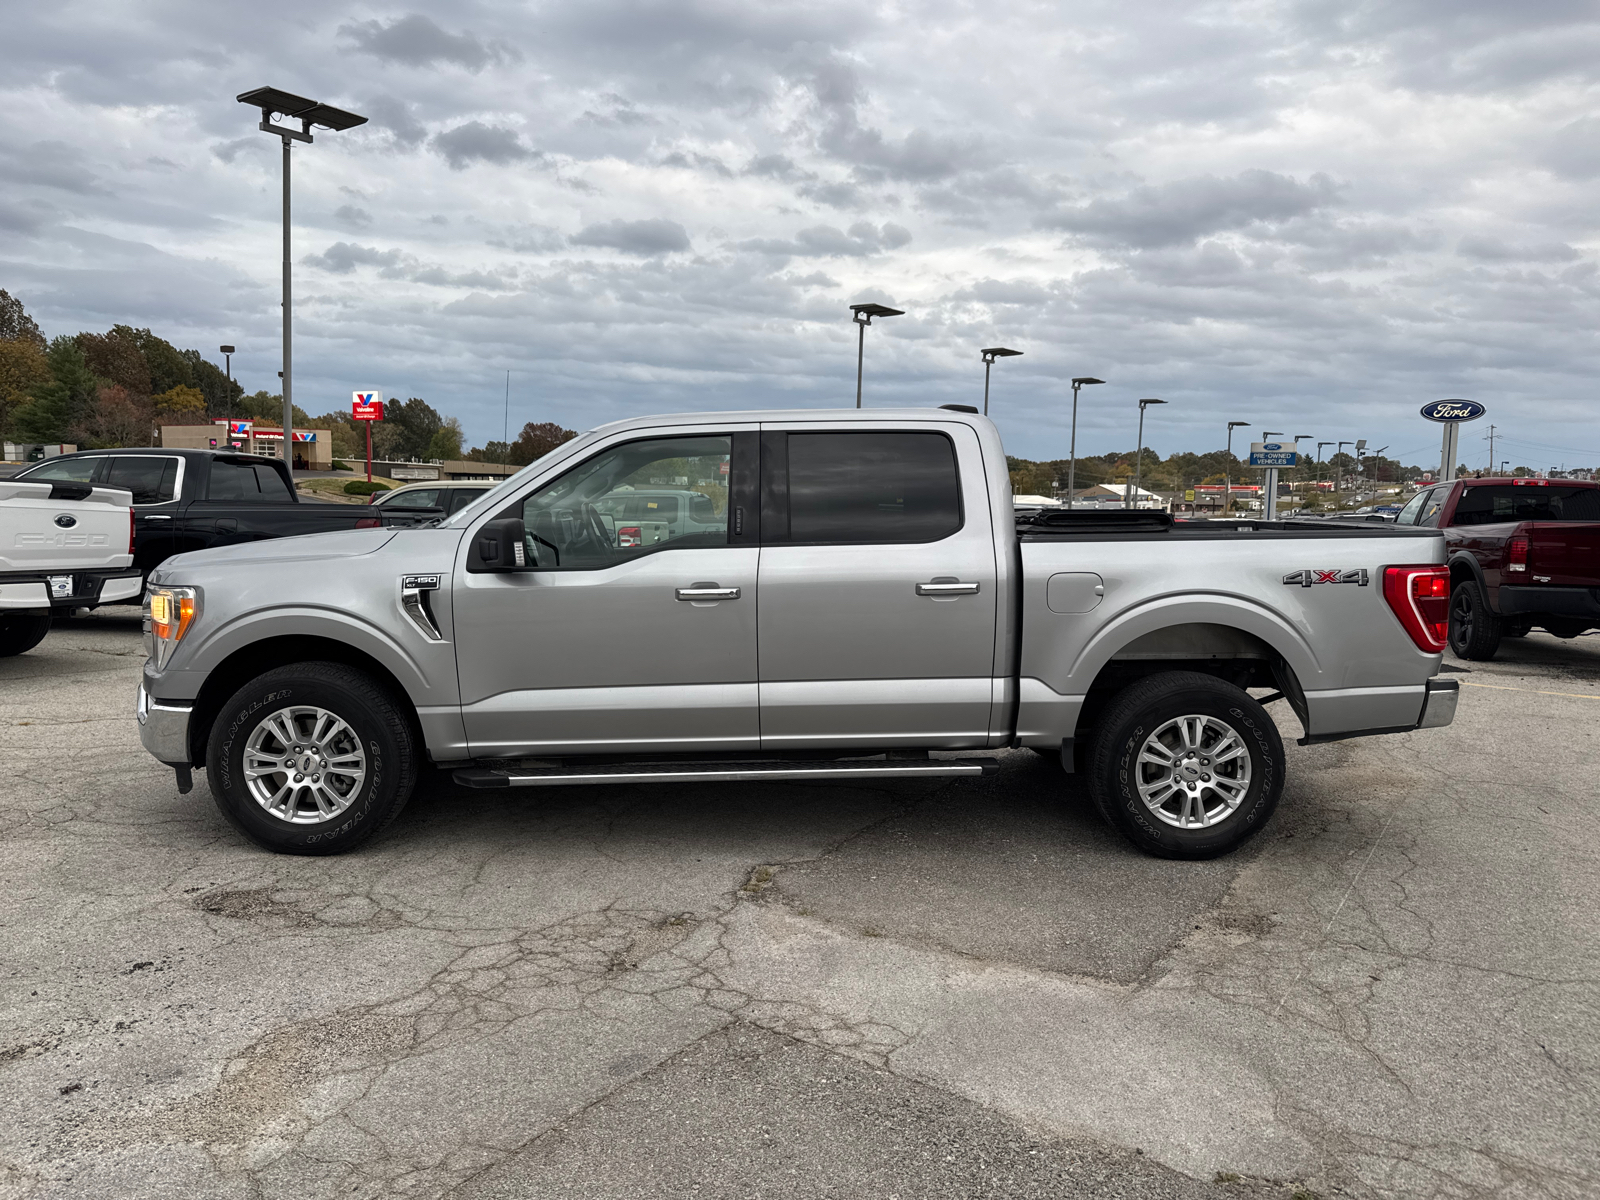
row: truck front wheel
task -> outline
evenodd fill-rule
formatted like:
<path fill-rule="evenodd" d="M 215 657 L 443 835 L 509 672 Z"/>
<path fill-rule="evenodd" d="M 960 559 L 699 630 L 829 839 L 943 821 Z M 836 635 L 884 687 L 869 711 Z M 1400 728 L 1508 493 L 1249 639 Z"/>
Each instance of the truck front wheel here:
<path fill-rule="evenodd" d="M 413 733 L 400 702 L 369 675 L 341 664 L 308 661 L 265 672 L 238 690 L 222 708 L 210 733 L 207 760 L 208 781 L 217 806 L 231 823 L 258 846 L 281 853 L 324 855 L 345 852 L 365 842 L 396 817 L 409 799 L 417 774 Z"/>
<path fill-rule="evenodd" d="M 1214 677 L 1194 672 L 1174 671 L 1155 674 L 1130 685 L 1114 698 L 1098 725 L 1091 749 L 1089 783 L 1098 808 L 1105 820 L 1148 854 L 1175 859 L 1207 859 L 1233 851 L 1260 830 L 1277 806 L 1283 784 L 1283 749 L 1278 730 L 1264 708 L 1243 690 Z"/>
<path fill-rule="evenodd" d="M 1501 618 L 1490 609 L 1483 589 L 1474 579 L 1466 579 L 1455 586 L 1451 597 L 1448 634 L 1450 648 L 1460 658 L 1480 661 L 1492 659 L 1499 647 L 1503 634 Z"/>
<path fill-rule="evenodd" d="M 25 653 L 39 644 L 51 630 L 52 618 L 48 615 L 0 615 L 0 657 L 8 657 Z"/>

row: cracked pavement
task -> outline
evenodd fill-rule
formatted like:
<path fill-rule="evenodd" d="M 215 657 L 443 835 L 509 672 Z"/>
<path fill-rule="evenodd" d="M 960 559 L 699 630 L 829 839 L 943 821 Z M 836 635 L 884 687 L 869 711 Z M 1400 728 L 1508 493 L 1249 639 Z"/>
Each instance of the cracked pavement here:
<path fill-rule="evenodd" d="M 6 767 L 0 945 L 0 1197 L 1150 1196 L 1584 1197 L 1600 1194 L 1599 835 L 1600 637 L 1513 639 L 1494 663 L 1449 663 L 1465 686 L 1456 725 L 1442 730 L 1289 750 L 1287 794 L 1269 830 L 1244 852 L 1209 864 L 1144 859 L 1098 823 L 1078 782 L 1031 752 L 1006 752 L 994 777 L 872 785 L 764 784 L 472 792 L 431 777 L 390 831 L 354 855 L 329 859 L 274 857 L 243 842 L 212 808 L 201 772 L 189 797 L 140 749 L 130 708 L 142 657 L 133 610 L 113 608 L 59 625 L 36 652 L 0 662 L 0 748 Z"/>

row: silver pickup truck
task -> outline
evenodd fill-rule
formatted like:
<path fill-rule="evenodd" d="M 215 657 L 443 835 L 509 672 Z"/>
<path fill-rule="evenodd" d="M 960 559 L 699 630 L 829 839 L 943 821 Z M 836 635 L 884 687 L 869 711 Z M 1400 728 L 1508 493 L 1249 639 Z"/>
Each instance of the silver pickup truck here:
<path fill-rule="evenodd" d="M 976 752 L 1027 746 L 1084 775 L 1103 817 L 1148 853 L 1205 859 L 1235 848 L 1266 824 L 1284 785 L 1283 743 L 1264 705 L 1286 701 L 1310 742 L 1447 725 L 1455 715 L 1457 683 L 1437 677 L 1446 636 L 1449 576 L 1439 532 L 1423 528 L 1256 521 L 1176 523 L 1160 512 L 1014 514 L 1005 458 L 995 426 L 971 412 L 935 409 L 695 414 L 621 421 L 579 436 L 432 527 L 329 533 L 176 555 L 150 577 L 148 658 L 137 703 L 143 745 L 188 787 L 199 765 L 221 810 L 246 836 L 270 850 L 321 855 L 355 847 L 401 811 L 425 762 L 471 787 L 777 779 L 848 780 L 984 774 L 996 765 Z M 624 537 L 596 508 L 609 497 L 663 490 L 699 493 L 718 517 L 647 545 Z"/>

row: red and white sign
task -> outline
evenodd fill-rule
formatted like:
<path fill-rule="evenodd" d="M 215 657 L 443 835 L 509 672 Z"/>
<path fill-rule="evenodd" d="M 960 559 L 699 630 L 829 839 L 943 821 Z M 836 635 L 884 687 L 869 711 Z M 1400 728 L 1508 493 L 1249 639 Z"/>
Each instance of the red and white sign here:
<path fill-rule="evenodd" d="M 382 421 L 384 417 L 382 397 L 381 392 L 359 392 L 353 392 L 352 415 L 353 419 L 359 421 Z"/>

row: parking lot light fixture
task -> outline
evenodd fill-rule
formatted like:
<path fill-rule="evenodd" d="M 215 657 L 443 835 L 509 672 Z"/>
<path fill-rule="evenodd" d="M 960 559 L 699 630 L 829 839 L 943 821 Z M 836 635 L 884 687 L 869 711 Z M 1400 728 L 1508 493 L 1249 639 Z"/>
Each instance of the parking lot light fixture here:
<path fill-rule="evenodd" d="M 313 143 L 312 127 L 341 131 L 366 123 L 367 117 L 273 88 L 261 87 L 237 95 L 238 102 L 258 108 L 262 114 L 258 129 L 280 137 L 282 144 L 282 303 L 283 457 L 293 480 L 292 328 L 292 291 L 290 231 L 290 149 L 294 141 Z M 294 128 L 291 122 L 299 122 L 299 129 Z"/>
<path fill-rule="evenodd" d="M 989 406 L 990 371 L 993 363 L 997 358 L 1022 355 L 1022 351 L 1001 347 L 980 350 L 985 367 L 984 399 L 983 414 L 988 416 Z"/>
<path fill-rule="evenodd" d="M 858 371 L 856 405 L 858 409 L 862 407 L 862 379 L 864 355 L 864 336 L 866 327 L 870 325 L 873 317 L 888 317 L 905 314 L 903 310 L 897 310 L 877 303 L 859 303 L 850 305 L 853 315 L 853 319 L 858 326 Z"/>
<path fill-rule="evenodd" d="M 231 356 L 235 351 L 235 347 L 231 345 L 223 345 L 218 348 L 225 355 L 225 375 L 227 383 L 225 391 L 225 417 L 231 418 L 231 406 L 232 402 L 231 389 Z"/>
<path fill-rule="evenodd" d="M 1231 510 L 1231 465 L 1232 461 L 1231 446 L 1231 438 L 1235 428 L 1246 427 L 1251 423 L 1240 421 L 1230 421 L 1227 425 L 1227 449 L 1228 461 L 1225 465 L 1225 497 L 1223 509 L 1223 517 L 1228 516 Z"/>
<path fill-rule="evenodd" d="M 1133 489 L 1128 495 L 1128 507 L 1137 508 L 1139 504 L 1137 498 L 1142 480 L 1142 432 L 1145 410 L 1148 406 L 1168 403 L 1162 399 L 1148 398 L 1138 400 L 1139 417 L 1138 447 L 1136 451 L 1135 477 Z"/>
<path fill-rule="evenodd" d="M 1073 396 L 1069 450 L 1069 470 L 1067 506 L 1069 510 L 1074 507 L 1075 497 L 1075 437 L 1079 390 L 1084 386 L 1104 384 L 1104 380 L 1091 377 L 1073 377 L 1071 383 Z"/>

